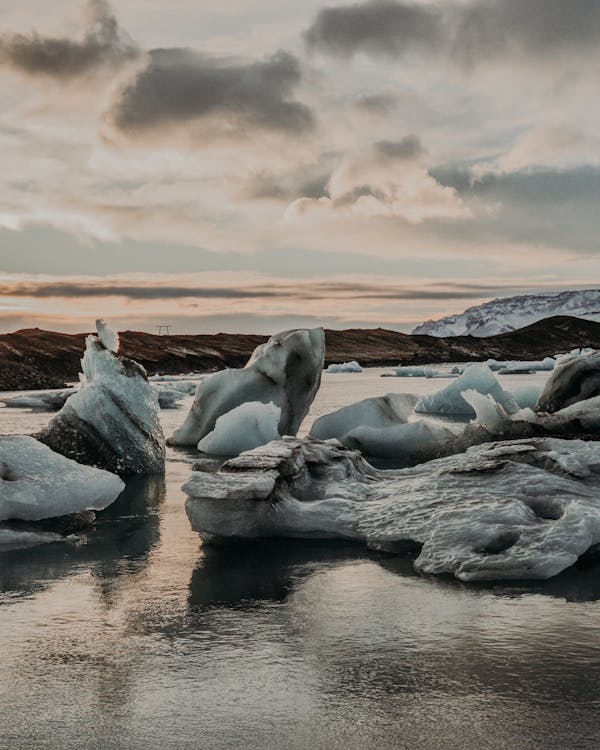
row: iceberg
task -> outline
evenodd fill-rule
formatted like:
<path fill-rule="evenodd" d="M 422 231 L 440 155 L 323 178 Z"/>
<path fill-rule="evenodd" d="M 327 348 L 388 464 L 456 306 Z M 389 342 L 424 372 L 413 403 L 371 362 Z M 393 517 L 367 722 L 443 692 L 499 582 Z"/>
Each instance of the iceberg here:
<path fill-rule="evenodd" d="M 353 429 L 338 439 L 344 446 L 358 450 L 367 457 L 382 459 L 393 459 L 395 464 L 406 466 L 430 460 L 445 452 L 444 447 L 456 437 L 456 432 L 449 428 L 426 420 L 418 420 L 400 424 L 392 425 L 382 428 L 377 428 L 361 426 Z"/>
<path fill-rule="evenodd" d="M 243 452 L 263 445 L 279 438 L 278 426 L 281 414 L 281 408 L 271 403 L 266 404 L 259 402 L 246 402 L 217 418 L 214 430 L 200 440 L 197 447 L 202 452 L 213 455 L 228 456 L 236 456 Z"/>
<path fill-rule="evenodd" d="M 272 403 L 281 409 L 278 430 L 279 435 L 295 435 L 308 411 L 319 387 L 324 363 L 325 340 L 323 328 L 286 331 L 273 336 L 265 343 L 256 348 L 246 366 L 240 369 L 226 369 L 213 374 L 202 380 L 198 387 L 193 405 L 181 428 L 175 431 L 172 440 L 175 445 L 196 445 L 213 430 L 219 417 L 246 402 Z"/>
<path fill-rule="evenodd" d="M 15 408 L 27 408 L 42 411 L 58 411 L 63 407 L 69 397 L 77 391 L 74 387 L 68 389 L 44 391 L 9 397 L 0 399 L 0 403 L 3 403 L 6 407 Z"/>
<path fill-rule="evenodd" d="M 558 359 L 557 365 L 546 383 L 537 403 L 536 411 L 556 412 L 579 401 L 586 400 L 596 396 L 600 396 L 600 352 L 586 351 L 582 354 L 572 353 L 566 357 Z"/>
<path fill-rule="evenodd" d="M 538 439 L 499 442 L 471 448 L 467 452 L 392 472 L 375 469 L 356 452 L 343 448 L 339 443 L 289 438 L 276 441 L 226 462 L 217 474 L 194 472 L 183 488 L 188 497 L 185 508 L 193 529 L 207 541 L 277 537 L 350 539 L 364 542 L 369 547 L 393 553 L 415 553 L 414 567 L 426 574 L 451 574 L 464 581 L 511 579 L 544 579 L 559 574 L 600 541 L 600 443 L 576 440 Z"/>
<path fill-rule="evenodd" d="M 345 407 L 317 419 L 310 430 L 310 437 L 322 440 L 337 439 L 345 446 L 356 449 L 365 455 L 376 458 L 394 459 L 405 464 L 428 460 L 436 456 L 442 445 L 454 438 L 456 433 L 449 428 L 422 420 L 407 422 L 419 398 L 415 395 L 390 393 L 384 396 L 370 398 Z"/>
<path fill-rule="evenodd" d="M 471 389 L 485 395 L 490 393 L 497 403 L 501 404 L 507 412 L 512 413 L 518 411 L 519 407 L 512 395 L 503 389 L 487 364 L 481 363 L 468 365 L 460 376 L 445 388 L 435 393 L 422 396 L 416 406 L 416 412 L 434 414 L 450 414 L 474 416 L 474 411 L 462 396 L 463 391 Z"/>
<path fill-rule="evenodd" d="M 12 520 L 35 521 L 89 511 L 103 510 L 117 498 L 125 486 L 121 479 L 108 471 L 80 464 L 55 452 L 31 436 L 11 435 L 0 437 L 0 521 Z"/>
<path fill-rule="evenodd" d="M 362 373 L 363 369 L 359 363 L 355 361 L 346 362 L 337 364 L 333 363 L 329 365 L 325 371 L 329 373 Z"/>
<path fill-rule="evenodd" d="M 87 338 L 85 354 L 82 360 L 83 377 L 80 389 L 72 395 L 46 428 L 36 437 L 55 451 L 82 464 L 97 466 L 122 476 L 164 472 L 165 440 L 159 420 L 157 398 L 148 381 L 143 367 L 134 361 L 120 356 L 104 345 L 103 339 L 113 346 L 115 339 L 97 321 L 98 331 L 103 330 L 103 338 L 92 335 Z"/>
<path fill-rule="evenodd" d="M 384 396 L 368 398 L 344 407 L 316 419 L 310 430 L 310 436 L 322 440 L 333 438 L 339 439 L 357 427 L 384 428 L 406 422 L 415 409 L 418 397 L 411 394 L 388 393 Z"/>
<path fill-rule="evenodd" d="M 555 367 L 556 361 L 553 357 L 547 357 L 539 361 L 515 361 L 497 364 L 503 364 L 503 366 L 498 369 L 498 374 L 528 374 L 536 372 L 552 371 Z"/>
<path fill-rule="evenodd" d="M 164 409 L 175 408 L 181 400 L 183 400 L 187 394 L 179 389 L 168 387 L 153 386 L 152 387 L 158 400 L 159 408 Z"/>

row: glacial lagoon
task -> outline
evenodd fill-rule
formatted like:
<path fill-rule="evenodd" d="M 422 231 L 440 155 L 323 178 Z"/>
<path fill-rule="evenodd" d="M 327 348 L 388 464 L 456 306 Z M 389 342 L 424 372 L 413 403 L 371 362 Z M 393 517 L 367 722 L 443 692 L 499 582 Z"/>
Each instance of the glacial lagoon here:
<path fill-rule="evenodd" d="M 0 746 L 9 748 L 122 749 L 195 748 L 379 748 L 555 750 L 598 747 L 600 711 L 600 565 L 592 562 L 545 582 L 487 585 L 462 584 L 455 580 L 418 576 L 407 559 L 368 551 L 356 544 L 286 540 L 224 547 L 204 547 L 186 518 L 181 484 L 188 478 L 195 451 L 169 448 L 165 478 L 132 479 L 120 499 L 99 517 L 94 529 L 70 542 L 0 553 Z M 384 370 L 370 369 L 362 373 L 323 374 L 323 384 L 300 434 L 320 415 L 360 399 L 393 391 L 425 394 L 445 386 L 445 380 L 417 378 L 379 378 Z M 0 433 L 32 433 L 46 424 L 52 414 L 1 408 Z M 181 423 L 192 400 L 187 397 L 179 408 L 160 412 L 167 436 Z M 520 383 L 543 382 L 547 374 L 499 376 L 506 389 Z"/>

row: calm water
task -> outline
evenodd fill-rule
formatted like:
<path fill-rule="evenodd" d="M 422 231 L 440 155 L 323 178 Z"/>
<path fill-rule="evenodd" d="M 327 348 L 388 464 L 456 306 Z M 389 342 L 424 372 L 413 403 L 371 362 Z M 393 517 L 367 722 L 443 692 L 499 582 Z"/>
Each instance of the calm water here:
<path fill-rule="evenodd" d="M 100 516 L 96 528 L 76 544 L 59 544 L 0 555 L 0 747 L 71 749 L 249 748 L 260 750 L 295 748 L 366 748 L 562 750 L 600 746 L 600 567 L 569 571 L 553 581 L 533 585 L 473 586 L 416 576 L 407 560 L 368 553 L 359 546 L 329 543 L 283 542 L 224 548 L 204 548 L 187 523 L 180 486 L 189 473 L 192 454 L 170 451 L 165 480 L 133 481 L 116 504 Z M 326 375 L 312 416 L 364 397 L 394 390 L 431 391 L 443 386 L 445 381 L 380 379 L 378 370 L 363 375 Z M 1 409 L 0 432 L 29 432 L 47 421 L 48 415 Z M 185 407 L 162 413 L 167 433 L 183 420 Z M 530 382 L 539 375 L 510 378 L 502 382 Z"/>

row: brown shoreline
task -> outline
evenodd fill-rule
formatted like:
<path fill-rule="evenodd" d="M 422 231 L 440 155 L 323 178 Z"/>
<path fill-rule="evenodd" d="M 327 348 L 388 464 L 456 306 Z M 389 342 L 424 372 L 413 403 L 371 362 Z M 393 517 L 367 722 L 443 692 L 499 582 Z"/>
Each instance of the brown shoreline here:
<path fill-rule="evenodd" d="M 411 335 L 385 329 L 370 329 L 326 330 L 326 364 L 354 360 L 365 366 L 381 366 L 439 364 L 447 362 L 484 361 L 489 358 L 535 360 L 577 347 L 600 348 L 600 323 L 567 316 L 560 316 L 546 319 L 515 331 L 485 338 L 468 336 L 440 338 L 426 335 Z M 174 374 L 243 366 L 256 346 L 267 340 L 267 336 L 243 334 L 183 335 L 160 336 L 144 332 L 126 331 L 121 333 L 121 353 L 141 363 L 149 373 Z M 0 335 L 0 391 L 9 390 L 63 387 L 64 383 L 78 378 L 86 334 L 66 334 L 34 328 Z"/>

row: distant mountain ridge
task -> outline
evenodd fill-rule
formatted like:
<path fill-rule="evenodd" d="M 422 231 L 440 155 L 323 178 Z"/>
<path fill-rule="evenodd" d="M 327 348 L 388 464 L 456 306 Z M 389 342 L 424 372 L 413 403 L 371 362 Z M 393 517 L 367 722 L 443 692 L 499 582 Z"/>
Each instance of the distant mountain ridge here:
<path fill-rule="evenodd" d="M 589 320 L 600 321 L 600 289 L 555 292 L 546 292 L 500 298 L 469 308 L 462 313 L 445 317 L 437 320 L 430 320 L 416 327 L 412 334 L 445 337 L 470 335 L 478 337 L 485 337 L 513 331 L 549 317 L 560 315 L 572 316 Z"/>
<path fill-rule="evenodd" d="M 579 347 L 600 348 L 600 323 L 567 316 L 556 316 L 515 331 L 485 338 L 468 336 L 436 337 L 425 335 L 412 335 L 384 329 L 370 329 L 326 330 L 326 364 L 355 360 L 364 366 L 420 365 L 451 362 L 484 361 L 488 358 L 534 360 Z M 266 340 L 267 336 L 240 334 L 191 335 L 160 336 L 144 332 L 126 331 L 120 333 L 121 353 L 140 362 L 149 373 L 173 374 L 194 371 L 209 371 L 230 367 L 241 367 L 246 363 L 255 347 Z M 26 329 L 0 336 L 0 391 L 11 390 L 62 387 L 65 382 L 77 380 L 86 334 L 68 334 L 37 329 Z"/>

